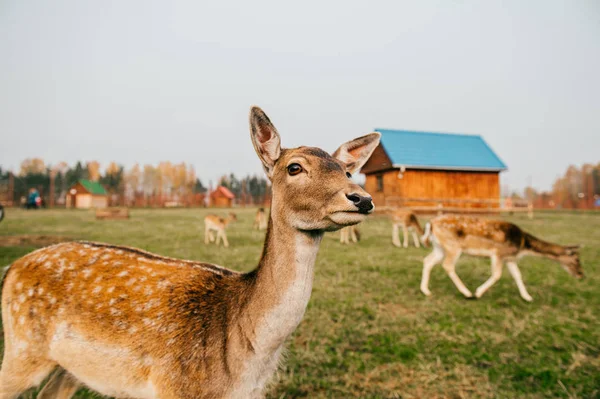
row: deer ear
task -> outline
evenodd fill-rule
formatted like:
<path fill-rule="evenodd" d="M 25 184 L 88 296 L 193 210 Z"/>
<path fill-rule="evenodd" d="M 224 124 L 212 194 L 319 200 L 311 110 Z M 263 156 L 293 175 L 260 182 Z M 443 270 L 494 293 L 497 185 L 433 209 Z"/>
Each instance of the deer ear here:
<path fill-rule="evenodd" d="M 250 123 L 251 137 L 254 148 L 263 165 L 263 167 L 269 179 L 272 179 L 274 165 L 281 153 L 280 137 L 276 129 L 262 109 L 254 105 L 250 111 Z"/>
<path fill-rule="evenodd" d="M 332 155 L 335 158 L 346 164 L 347 170 L 352 174 L 359 170 L 364 165 L 380 142 L 380 138 L 381 134 L 377 132 L 373 132 L 364 136 L 360 137 L 341 145 Z"/>

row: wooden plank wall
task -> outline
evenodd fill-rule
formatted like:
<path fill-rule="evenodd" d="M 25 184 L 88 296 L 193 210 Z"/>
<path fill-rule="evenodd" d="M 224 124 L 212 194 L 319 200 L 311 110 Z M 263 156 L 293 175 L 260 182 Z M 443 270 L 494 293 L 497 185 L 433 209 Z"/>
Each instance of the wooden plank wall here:
<path fill-rule="evenodd" d="M 398 170 L 383 172 L 384 192 L 377 192 L 377 174 L 367 174 L 365 185 L 366 191 L 373 196 L 375 204 L 381 206 L 390 205 L 388 199 L 401 197 L 408 198 L 421 198 L 444 199 L 483 200 L 498 199 L 500 195 L 499 172 L 438 171 L 434 170 L 408 170 L 404 172 L 402 178 L 398 178 Z M 409 201 L 402 205 L 407 206 L 436 206 L 440 202 Z M 467 203 L 449 203 L 443 205 L 465 207 L 489 207 L 489 204 Z M 497 208 L 498 204 L 490 206 Z"/>

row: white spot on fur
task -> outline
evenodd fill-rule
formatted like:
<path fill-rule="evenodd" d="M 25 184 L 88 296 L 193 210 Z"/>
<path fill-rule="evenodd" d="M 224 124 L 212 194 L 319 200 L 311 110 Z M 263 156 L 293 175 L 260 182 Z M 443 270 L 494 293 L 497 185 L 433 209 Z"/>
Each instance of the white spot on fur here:
<path fill-rule="evenodd" d="M 111 308 L 110 311 L 111 315 L 116 316 L 121 315 L 124 313 L 120 310 L 115 308 Z"/>
<path fill-rule="evenodd" d="M 137 280 L 136 278 L 132 278 L 130 279 L 126 282 L 126 286 L 130 286 L 134 284 Z"/>
<path fill-rule="evenodd" d="M 161 280 L 157 285 L 158 288 L 162 289 L 166 288 L 171 285 L 170 281 L 166 280 Z"/>
<path fill-rule="evenodd" d="M 44 291 L 43 287 L 39 287 L 37 291 L 38 296 L 39 295 L 42 295 Z"/>
<path fill-rule="evenodd" d="M 112 293 L 115 289 L 115 288 L 116 287 L 112 286 L 108 288 L 107 291 L 108 293 Z"/>
<path fill-rule="evenodd" d="M 89 278 L 92 272 L 92 270 L 88 269 L 84 269 L 82 272 L 83 277 L 87 279 L 88 278 Z"/>
<path fill-rule="evenodd" d="M 25 318 L 24 316 L 20 316 L 18 319 L 18 323 L 21 325 L 24 325 L 25 323 Z"/>
<path fill-rule="evenodd" d="M 97 294 L 101 292 L 102 288 L 101 286 L 96 286 L 92 291 L 92 293 L 97 295 Z"/>
<path fill-rule="evenodd" d="M 34 294 L 34 289 L 32 288 L 30 288 L 27 293 L 29 297 L 32 297 Z"/>
<path fill-rule="evenodd" d="M 19 297 L 19 301 L 20 303 L 24 303 L 26 299 L 25 295 L 23 294 L 22 293 Z"/>
<path fill-rule="evenodd" d="M 17 282 L 19 283 L 16 283 L 15 287 L 17 290 L 21 290 L 23 286 L 23 283 L 21 282 Z"/>
<path fill-rule="evenodd" d="M 124 277 L 128 275 L 130 273 L 127 271 L 123 271 L 119 273 L 118 272 L 117 277 Z"/>

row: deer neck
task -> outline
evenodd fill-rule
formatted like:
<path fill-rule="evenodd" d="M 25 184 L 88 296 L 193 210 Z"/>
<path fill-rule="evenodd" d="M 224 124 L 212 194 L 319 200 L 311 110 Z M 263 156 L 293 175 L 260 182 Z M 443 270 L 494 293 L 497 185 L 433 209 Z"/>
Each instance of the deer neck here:
<path fill-rule="evenodd" d="M 248 304 L 249 315 L 254 328 L 256 349 L 269 352 L 277 351 L 301 321 L 311 295 L 314 273 L 314 266 L 323 232 L 306 232 L 295 229 L 286 222 L 283 217 L 271 216 L 269 220 L 263 252 L 258 268 L 254 272 L 254 279 L 251 291 L 251 299 Z"/>

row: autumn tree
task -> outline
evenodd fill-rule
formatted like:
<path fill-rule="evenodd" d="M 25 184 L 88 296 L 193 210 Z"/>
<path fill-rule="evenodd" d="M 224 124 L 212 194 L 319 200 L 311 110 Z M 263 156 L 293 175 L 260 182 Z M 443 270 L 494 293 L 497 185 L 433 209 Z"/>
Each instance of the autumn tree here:
<path fill-rule="evenodd" d="M 43 160 L 39 158 L 29 158 L 31 159 L 26 159 L 21 163 L 19 176 L 36 175 L 43 175 L 47 173 L 47 169 Z"/>

